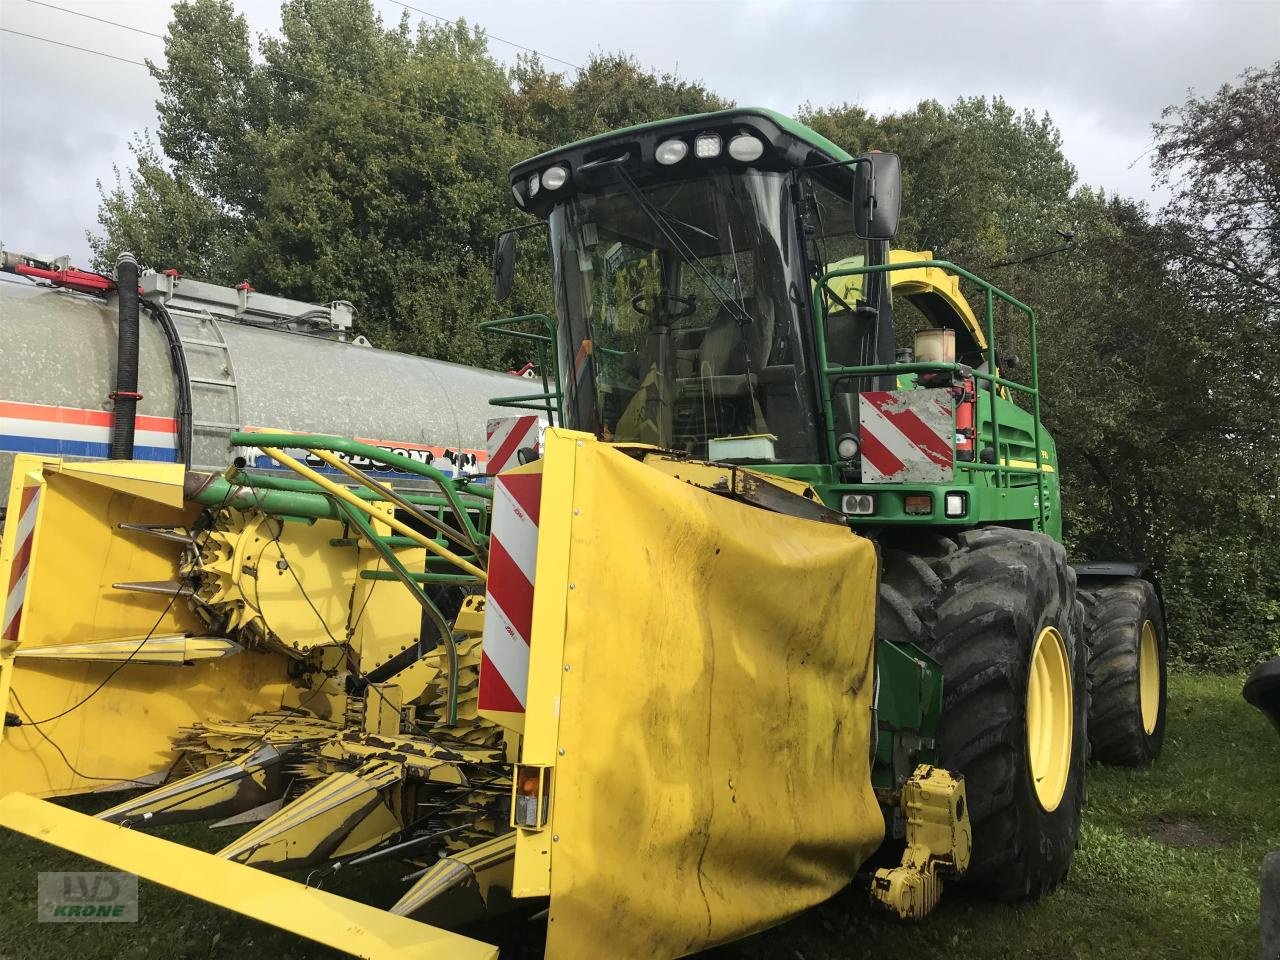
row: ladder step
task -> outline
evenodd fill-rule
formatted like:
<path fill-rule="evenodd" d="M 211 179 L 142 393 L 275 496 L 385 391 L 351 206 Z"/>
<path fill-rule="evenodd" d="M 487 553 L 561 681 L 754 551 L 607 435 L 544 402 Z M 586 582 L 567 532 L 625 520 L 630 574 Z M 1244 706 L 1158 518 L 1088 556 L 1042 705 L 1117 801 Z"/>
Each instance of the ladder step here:
<path fill-rule="evenodd" d="M 180 338 L 184 345 L 192 345 L 218 348 L 227 351 L 227 347 L 224 341 L 195 338 Z"/>
<path fill-rule="evenodd" d="M 233 380 L 217 380 L 209 378 L 195 377 L 190 377 L 190 382 L 214 386 L 233 387 L 237 387 L 237 382 Z"/>

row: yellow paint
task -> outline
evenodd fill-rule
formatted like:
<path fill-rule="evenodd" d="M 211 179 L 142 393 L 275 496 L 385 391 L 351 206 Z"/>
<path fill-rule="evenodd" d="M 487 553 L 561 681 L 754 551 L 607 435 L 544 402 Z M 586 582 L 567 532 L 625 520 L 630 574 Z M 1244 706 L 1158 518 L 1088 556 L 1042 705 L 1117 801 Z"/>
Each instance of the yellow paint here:
<path fill-rule="evenodd" d="M 843 887 L 882 840 L 883 820 L 870 785 L 869 756 L 877 556 L 870 542 L 839 526 L 801 520 L 735 502 L 670 477 L 582 434 L 551 430 L 547 434 L 524 762 L 554 767 L 549 829 L 518 832 L 515 879 L 518 895 L 550 876 L 548 960 L 671 958 L 743 936 L 818 903 Z"/>
<path fill-rule="evenodd" d="M 961 291 L 959 278 L 936 266 L 893 271 L 889 274 L 892 293 L 896 296 L 904 296 L 908 299 L 925 294 L 936 294 L 944 300 L 981 349 L 987 349 L 986 335 L 973 310 Z M 851 305 L 861 294 L 863 275 L 836 278 L 829 282 L 833 291 Z M 931 251 L 914 251 L 893 249 L 889 255 L 890 264 L 934 259 Z M 830 265 L 830 269 L 845 266 L 862 266 L 862 257 Z"/>
<path fill-rule="evenodd" d="M 0 745 L 0 793 L 19 791 L 43 797 L 68 795 L 167 770 L 176 758 L 172 739 L 183 727 L 214 717 L 244 717 L 279 707 L 288 685 L 285 658 L 256 652 L 203 661 L 175 672 L 145 663 L 122 664 L 99 660 L 11 659 L 21 647 L 45 649 L 132 637 L 204 632 L 205 627 L 191 612 L 185 599 L 117 590 L 112 584 L 122 581 L 169 581 L 175 578 L 180 545 L 117 527 L 121 522 L 186 525 L 198 509 L 166 506 L 156 496 L 154 463 L 113 462 L 108 470 L 65 469 L 56 459 L 20 455 L 15 462 L 6 526 L 11 531 L 19 520 L 19 500 L 23 483 L 43 484 L 28 576 L 28 587 L 17 648 L 0 652 L 0 697 L 12 679 L 4 709 L 23 719 L 50 722 L 6 729 Z M 0 554 L 0 578 L 7 587 L 14 537 L 5 536 Z M 141 488 L 128 478 L 134 466 L 147 481 Z M 72 770 L 45 737 L 57 743 L 79 775 Z"/>
<path fill-rule="evenodd" d="M 369 906 L 133 830 L 111 825 L 53 804 L 18 794 L 0 797 L 0 825 L 164 885 L 311 940 L 369 960 L 497 960 L 498 948 Z"/>
<path fill-rule="evenodd" d="M 537 649 L 531 648 L 527 705 L 520 757 L 524 763 L 553 767 L 557 755 L 560 721 L 560 686 L 563 675 L 563 655 L 571 529 L 566 519 L 572 516 L 574 487 L 578 456 L 588 443 L 597 443 L 591 434 L 553 428 L 545 431 L 543 445 L 543 477 L 531 636 L 537 639 Z M 551 891 L 551 861 L 552 831 L 517 831 L 512 893 L 518 897 L 547 896 Z M 608 522 L 618 512 L 616 508 L 603 515 Z M 541 584 L 558 585 L 556 590 Z"/>
<path fill-rule="evenodd" d="M 1073 732 L 1073 690 L 1071 672 L 1065 642 L 1060 632 L 1054 626 L 1045 626 L 1038 635 L 1033 648 L 1027 694 L 1026 718 L 1029 764 L 1038 800 L 1045 812 L 1053 812 L 1061 801 L 1069 777 Z"/>
<path fill-rule="evenodd" d="M 1011 466 L 1035 470 L 1037 465 L 1035 461 L 1030 460 L 1010 459 L 1006 458 L 1003 463 L 1007 466 Z M 1054 473 L 1056 468 L 1050 463 L 1046 462 L 1041 465 L 1041 472 L 1046 473 Z M 1048 455 L 1046 452 L 1045 456 L 1047 459 Z"/>
<path fill-rule="evenodd" d="M 676 479 L 709 489 L 718 489 L 724 491 L 730 489 L 736 474 L 748 474 L 761 482 L 775 486 L 789 493 L 820 502 L 817 494 L 808 483 L 793 478 L 756 471 L 743 467 L 732 467 L 721 464 L 689 460 L 661 453 L 655 453 L 643 457 L 646 464 Z"/>
<path fill-rule="evenodd" d="M 904 919 L 922 920 L 936 905 L 941 895 L 944 876 L 959 876 L 967 869 L 972 846 L 972 834 L 968 815 L 964 780 L 940 768 L 921 765 L 902 786 L 900 803 L 906 823 L 906 846 L 900 867 L 876 870 L 872 885 L 872 899 Z"/>
<path fill-rule="evenodd" d="M 1144 732 L 1149 736 L 1155 732 L 1158 720 L 1161 689 L 1161 683 L 1158 641 L 1154 625 L 1149 619 L 1142 623 L 1140 640 L 1139 661 L 1139 683 L 1141 716 Z"/>
<path fill-rule="evenodd" d="M 182 464 L 145 461 L 73 461 L 59 461 L 57 469 L 63 475 L 102 485 L 114 491 L 121 492 L 177 509 L 184 507 L 183 484 L 186 470 Z"/>

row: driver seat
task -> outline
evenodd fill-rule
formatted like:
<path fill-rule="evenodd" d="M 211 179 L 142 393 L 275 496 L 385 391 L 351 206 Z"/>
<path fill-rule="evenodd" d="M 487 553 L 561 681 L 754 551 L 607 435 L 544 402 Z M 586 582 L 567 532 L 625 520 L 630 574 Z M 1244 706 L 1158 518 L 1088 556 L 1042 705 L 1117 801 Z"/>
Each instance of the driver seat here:
<path fill-rule="evenodd" d="M 743 377 L 750 369 L 757 377 L 767 364 L 773 341 L 774 321 L 772 316 L 760 317 L 756 298 L 750 296 L 743 301 L 745 311 L 753 320 L 748 324 L 741 324 L 727 307 L 722 306 L 707 330 L 698 351 L 697 378 L 715 380 L 722 377 Z M 742 390 L 715 390 L 721 393 L 745 392 L 745 378 Z"/>

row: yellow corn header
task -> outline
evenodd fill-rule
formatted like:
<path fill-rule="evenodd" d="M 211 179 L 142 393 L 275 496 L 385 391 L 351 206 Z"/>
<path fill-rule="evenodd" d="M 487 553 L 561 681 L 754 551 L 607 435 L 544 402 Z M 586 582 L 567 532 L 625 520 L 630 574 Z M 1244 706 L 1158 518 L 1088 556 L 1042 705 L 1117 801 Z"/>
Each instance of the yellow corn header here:
<path fill-rule="evenodd" d="M 8 587 L 0 655 L 0 699 L 7 715 L 0 741 L 0 824 L 362 957 L 495 958 L 495 948 L 412 918 L 437 917 L 440 896 L 462 887 L 488 902 L 494 889 L 545 902 L 548 958 L 675 958 L 746 935 L 820 902 L 847 884 L 884 840 L 885 822 L 871 779 L 876 687 L 874 628 L 878 563 L 875 547 L 796 482 L 549 429 L 540 460 L 483 483 L 453 481 L 416 462 L 335 437 L 238 434 L 285 469 L 198 475 L 176 466 L 124 461 L 88 464 L 21 455 L 9 495 L 0 577 Z M 923 766 L 894 799 L 907 823 L 904 865 L 870 877 L 872 895 L 905 916 L 922 916 L 937 901 L 940 876 L 964 871 L 969 846 L 962 780 Z M 397 855 L 418 865 L 395 905 L 363 905 L 275 875 L 293 869 L 355 863 Z M 237 838 L 210 855 L 147 834 L 151 828 L 195 819 L 239 826 Z M 49 798 L 106 789 L 135 791 L 92 818 L 49 802 Z M 437 484 L 429 494 L 373 479 L 350 463 L 363 456 Z"/>

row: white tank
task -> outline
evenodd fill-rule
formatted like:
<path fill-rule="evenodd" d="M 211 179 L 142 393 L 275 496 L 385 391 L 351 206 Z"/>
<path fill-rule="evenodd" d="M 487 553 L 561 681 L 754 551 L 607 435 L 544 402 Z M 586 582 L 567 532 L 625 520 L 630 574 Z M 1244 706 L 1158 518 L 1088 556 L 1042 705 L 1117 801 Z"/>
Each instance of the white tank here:
<path fill-rule="evenodd" d="M 238 320 L 196 300 L 162 296 L 154 289 L 169 278 L 143 277 L 146 300 L 167 305 L 187 371 L 191 411 L 188 419 L 180 415 L 183 388 L 163 325 L 144 305 L 140 321 L 138 409 L 134 457 L 175 462 L 184 449 L 192 467 L 223 470 L 237 453 L 228 442 L 231 432 L 245 428 L 268 428 L 351 437 L 392 448 L 449 472 L 484 472 L 486 420 L 521 412 L 489 405 L 490 398 L 531 393 L 533 384 L 516 376 L 376 349 L 359 338 L 348 343 L 349 305 L 311 306 L 293 326 L 319 326 L 325 332 L 316 334 L 264 325 L 262 311 L 241 311 L 253 320 Z M 108 452 L 118 333 L 117 302 L 0 275 L 0 492 L 0 506 L 8 489 L 14 453 L 26 451 L 66 457 L 103 458 Z M 183 281 L 190 288 L 236 295 L 236 291 Z M 261 304 L 297 304 L 256 294 Z"/>

